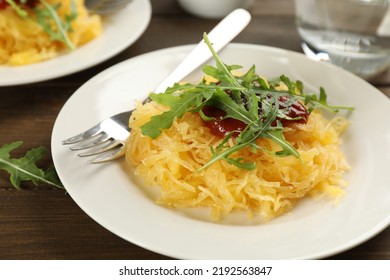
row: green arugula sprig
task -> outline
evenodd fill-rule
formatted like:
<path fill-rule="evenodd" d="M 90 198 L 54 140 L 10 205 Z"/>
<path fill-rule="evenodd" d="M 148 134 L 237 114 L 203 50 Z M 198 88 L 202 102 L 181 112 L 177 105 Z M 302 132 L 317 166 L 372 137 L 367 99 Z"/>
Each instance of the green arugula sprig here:
<path fill-rule="evenodd" d="M 21 146 L 24 143 L 21 141 L 17 141 L 0 147 L 0 169 L 7 171 L 10 175 L 10 180 L 12 184 L 15 188 L 19 189 L 22 181 L 30 181 L 36 185 L 41 183 L 53 186 L 59 188 L 64 189 L 56 173 L 54 168 L 50 168 L 46 170 L 39 168 L 35 163 L 40 160 L 43 154 L 46 153 L 46 149 L 44 147 L 40 147 L 32 149 L 26 153 L 24 157 L 18 158 L 11 158 L 10 153 L 11 152 Z"/>
<path fill-rule="evenodd" d="M 37 22 L 50 37 L 51 41 L 56 41 L 64 43 L 70 50 L 74 50 L 75 48 L 68 35 L 68 31 L 72 31 L 71 26 L 71 22 L 77 18 L 78 14 L 76 5 L 74 1 L 71 1 L 71 10 L 70 14 L 65 16 L 65 19 L 61 19 L 58 15 L 57 10 L 61 6 L 61 2 L 53 6 L 48 3 L 44 0 L 39 0 L 41 7 L 37 6 L 33 10 L 37 17 Z M 28 18 L 28 13 L 23 7 L 19 5 L 13 0 L 5 0 L 15 11 L 21 18 Z M 26 1 L 21 1 L 20 0 L 21 4 L 26 4 Z"/>
<path fill-rule="evenodd" d="M 319 97 L 315 94 L 305 93 L 303 90 L 303 85 L 301 81 L 292 82 L 288 77 L 283 75 L 278 79 L 282 82 L 288 87 L 288 93 L 292 95 L 299 100 L 303 101 L 305 105 L 309 106 L 310 113 L 313 109 L 318 108 L 324 109 L 331 112 L 336 113 L 341 110 L 345 110 L 352 111 L 355 109 L 353 107 L 343 106 L 337 106 L 328 104 L 327 99 L 327 95 L 325 90 L 322 86 L 320 89 Z M 283 93 L 283 91 L 280 92 Z"/>
<path fill-rule="evenodd" d="M 5 0 L 5 2 L 9 4 L 21 18 L 27 18 L 28 16 L 28 15 L 27 11 L 20 7 L 15 1 L 11 0 Z M 21 2 L 23 5 L 25 1 L 21 1 Z"/>
<path fill-rule="evenodd" d="M 238 65 L 227 65 L 223 63 L 213 48 L 205 32 L 203 37 L 216 62 L 216 66 L 207 65 L 203 67 L 203 73 L 216 79 L 218 83 L 208 83 L 204 80 L 197 84 L 176 84 L 162 93 L 151 93 L 150 98 L 158 103 L 168 106 L 169 110 L 159 115 L 153 116 L 150 121 L 141 127 L 142 133 L 152 138 L 157 138 L 163 130 L 171 126 L 175 118 L 181 118 L 185 112 L 197 112 L 206 121 L 211 119 L 202 112 L 203 106 L 208 105 L 219 109 L 225 112 L 224 118 L 233 118 L 246 124 L 246 128 L 242 131 L 233 131 L 224 138 L 217 147 L 210 147 L 212 155 L 210 160 L 197 171 L 199 171 L 220 160 L 224 160 L 240 168 L 251 170 L 256 167 L 255 163 L 245 161 L 245 159 L 231 157 L 234 153 L 246 147 L 258 149 L 276 156 L 293 156 L 300 159 L 298 152 L 283 136 L 284 127 L 279 119 L 293 120 L 287 114 L 288 106 L 299 100 L 304 103 L 310 112 L 316 108 L 322 108 L 336 113 L 339 109 L 354 110 L 350 107 L 328 105 L 325 90 L 321 87 L 319 99 L 316 94 L 304 94 L 303 85 L 301 81 L 293 82 L 284 75 L 267 83 L 266 81 L 258 76 L 254 65 L 242 76 L 235 76 L 231 71 L 243 68 Z M 255 141 L 260 138 L 270 139 L 279 145 L 281 150 L 274 152 L 258 146 Z M 281 91 L 276 89 L 282 81 L 287 87 L 288 91 Z M 227 145 L 228 140 L 238 133 L 233 146 Z M 288 96 L 287 102 L 280 106 L 280 96 Z M 262 109 L 259 115 L 259 108 Z"/>
<path fill-rule="evenodd" d="M 34 10 L 37 16 L 37 20 L 47 34 L 50 36 L 51 40 L 65 43 L 70 50 L 74 50 L 75 48 L 74 44 L 72 43 L 67 34 L 68 31 L 71 31 L 71 23 L 77 16 L 77 10 L 74 2 L 72 0 L 71 7 L 71 14 L 66 16 L 64 21 L 59 17 L 56 11 L 60 7 L 61 3 L 60 2 L 53 7 L 44 0 L 38 0 L 42 3 L 42 8 L 36 7 Z M 55 27 L 53 29 L 53 22 Z"/>

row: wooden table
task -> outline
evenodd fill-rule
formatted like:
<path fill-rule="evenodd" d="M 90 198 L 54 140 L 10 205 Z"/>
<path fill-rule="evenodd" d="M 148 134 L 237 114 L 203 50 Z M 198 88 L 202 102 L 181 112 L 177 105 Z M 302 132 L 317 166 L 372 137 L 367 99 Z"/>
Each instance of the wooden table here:
<path fill-rule="evenodd" d="M 0 259 L 167 259 L 167 257 L 144 249 L 125 241 L 103 228 L 86 215 L 64 191 L 47 186 L 35 187 L 28 184 L 21 190 L 17 190 L 10 184 L 8 174 L 0 170 Z M 19 156 L 35 146 L 46 146 L 50 151 L 50 141 L 53 124 L 61 108 L 74 91 L 90 78 L 110 66 L 126 59 L 151 51 L 172 46 L 197 43 L 202 33 L 211 29 L 218 20 L 206 20 L 187 15 L 174 0 L 152 0 L 153 15 L 149 26 L 141 38 L 134 44 L 113 58 L 87 70 L 61 78 L 32 84 L 0 88 L 0 145 L 17 140 L 24 140 L 24 145 L 14 156 Z M 238 42 L 268 45 L 301 52 L 299 37 L 295 29 L 292 0 L 257 0 L 251 10 L 253 17 L 249 27 L 233 41 Z M 331 259 L 390 259 L 390 227 L 367 242 L 341 254 L 332 257 Z M 373 85 L 390 98 L 390 73 L 388 72 L 372 81 Z M 53 164 L 49 153 L 41 162 L 41 166 L 48 167 Z"/>

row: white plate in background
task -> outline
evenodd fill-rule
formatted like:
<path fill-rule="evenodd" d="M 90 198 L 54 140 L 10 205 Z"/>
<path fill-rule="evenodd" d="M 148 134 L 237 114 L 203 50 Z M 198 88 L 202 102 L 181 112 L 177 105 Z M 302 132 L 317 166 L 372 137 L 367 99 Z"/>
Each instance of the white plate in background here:
<path fill-rule="evenodd" d="M 60 77 L 80 71 L 93 66 L 106 60 L 112 57 L 131 45 L 141 36 L 146 29 L 151 19 L 151 5 L 149 0 L 134 0 L 123 9 L 114 14 L 103 18 L 103 32 L 100 36 L 84 45 L 71 52 L 67 52 L 52 59 L 38 63 L 15 67 L 0 65 L 0 86 L 5 86 L 18 85 L 47 80 Z"/>

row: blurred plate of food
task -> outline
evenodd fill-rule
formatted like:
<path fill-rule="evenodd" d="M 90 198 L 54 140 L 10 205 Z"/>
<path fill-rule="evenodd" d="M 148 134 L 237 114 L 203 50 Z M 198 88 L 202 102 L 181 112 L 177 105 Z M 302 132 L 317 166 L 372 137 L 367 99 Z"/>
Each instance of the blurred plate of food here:
<path fill-rule="evenodd" d="M 27 6 L 22 6 L 22 12 L 10 6 L 0 9 L 0 16 L 0 42 L 1 46 L 0 55 L 0 86 L 18 85 L 48 80 L 77 72 L 93 66 L 112 57 L 131 45 L 143 34 L 151 19 L 151 6 L 149 0 L 133 0 L 122 10 L 106 16 L 99 16 L 88 13 L 82 1 L 77 0 L 63 1 L 58 5 L 55 0 L 49 1 L 34 1 L 33 7 Z M 55 25 L 53 18 L 53 10 L 62 20 L 59 26 Z"/>

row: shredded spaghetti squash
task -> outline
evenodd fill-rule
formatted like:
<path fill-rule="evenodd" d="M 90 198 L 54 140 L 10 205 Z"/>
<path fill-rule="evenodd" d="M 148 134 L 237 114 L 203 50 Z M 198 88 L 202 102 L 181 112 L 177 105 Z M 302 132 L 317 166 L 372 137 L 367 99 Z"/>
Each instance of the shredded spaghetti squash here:
<path fill-rule="evenodd" d="M 147 185 L 161 187 L 161 194 L 158 203 L 168 207 L 178 208 L 195 207 L 209 207 L 211 211 L 211 220 L 218 220 L 225 215 L 236 210 L 246 211 L 249 216 L 261 215 L 266 221 L 291 210 L 297 202 L 305 196 L 318 197 L 324 194 L 334 198 L 340 197 L 344 193 L 345 181 L 342 175 L 350 168 L 340 147 L 341 141 L 340 134 L 349 123 L 343 117 L 336 117 L 329 122 L 318 112 L 313 112 L 306 124 L 297 124 L 286 129 L 285 136 L 300 153 L 301 160 L 291 156 L 285 157 L 276 157 L 268 153 L 258 151 L 254 152 L 249 148 L 238 151 L 235 156 L 251 160 L 258 164 L 255 170 L 243 170 L 225 161 L 219 161 L 199 172 L 196 171 L 211 158 L 210 146 L 217 146 L 222 140 L 211 134 L 208 128 L 204 126 L 198 114 L 188 112 L 181 118 L 175 120 L 171 128 L 164 130 L 160 136 L 155 139 L 142 135 L 140 127 L 154 116 L 167 109 L 153 102 L 144 105 L 139 104 L 129 121 L 132 131 L 126 156 L 128 162 L 136 168 L 136 174 L 142 178 Z M 275 151 L 280 148 L 269 139 L 258 139 L 258 145 Z M 228 143 L 233 146 L 233 139 Z"/>
<path fill-rule="evenodd" d="M 20 9 L 15 10 L 11 5 L 7 5 L 0 9 L 0 64 L 11 66 L 25 65 L 50 59 L 70 49 L 78 47 L 92 40 L 100 35 L 102 31 L 102 21 L 99 15 L 90 15 L 86 9 L 83 0 L 66 0 L 62 1 L 54 0 L 48 0 L 44 1 L 34 1 L 34 7 L 20 5 Z M 63 23 L 61 26 L 55 25 L 55 21 L 49 17 L 55 13 Z M 58 29 L 63 30 L 67 40 L 59 40 Z M 13 1 L 15 5 L 20 2 Z M 17 13 L 20 10 L 25 13 Z"/>

